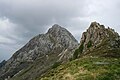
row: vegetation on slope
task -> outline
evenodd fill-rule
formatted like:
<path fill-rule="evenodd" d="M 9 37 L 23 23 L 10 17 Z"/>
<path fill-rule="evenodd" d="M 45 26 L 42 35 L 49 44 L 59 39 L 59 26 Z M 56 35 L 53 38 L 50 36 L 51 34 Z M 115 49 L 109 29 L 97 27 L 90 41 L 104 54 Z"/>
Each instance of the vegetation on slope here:
<path fill-rule="evenodd" d="M 83 44 L 83 42 L 78 49 L 76 49 L 73 55 L 73 60 L 78 58 L 83 51 L 84 47 Z"/>
<path fill-rule="evenodd" d="M 47 72 L 42 78 L 38 78 L 38 80 L 119 80 L 120 78 L 120 58 L 104 58 L 100 57 L 102 58 L 85 57 L 83 58 L 77 59 L 67 63 L 67 64 L 60 65 L 60 66 Z"/>

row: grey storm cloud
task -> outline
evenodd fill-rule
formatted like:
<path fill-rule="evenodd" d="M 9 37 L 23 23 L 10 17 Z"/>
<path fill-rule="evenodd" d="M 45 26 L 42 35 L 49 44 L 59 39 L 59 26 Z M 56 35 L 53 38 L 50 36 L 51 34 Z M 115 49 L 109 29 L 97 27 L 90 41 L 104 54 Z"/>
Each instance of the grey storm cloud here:
<path fill-rule="evenodd" d="M 75 36 L 77 40 L 80 40 L 80 37 L 83 31 L 85 31 L 88 27 L 91 21 L 97 21 L 101 23 L 111 27 L 115 29 L 116 31 L 120 33 L 120 25 L 119 20 L 120 22 L 120 15 L 119 17 L 120 11 L 120 0 L 75 0 L 0 0 L 0 61 L 4 59 L 8 59 L 12 54 L 26 43 L 33 37 L 36 35 L 43 33 L 45 33 L 48 29 L 50 27 L 54 24 L 56 24 L 56 23 L 66 28 Z"/>
<path fill-rule="evenodd" d="M 44 29 L 43 25 L 44 26 L 46 26 L 52 23 L 58 22 L 63 23 L 64 23 L 72 18 L 82 16 L 80 17 L 84 16 L 84 6 L 82 6 L 86 3 L 84 2 L 79 2 L 79 0 L 74 1 L 72 0 L 63 0 L 65 1 L 57 0 L 10 0 L 12 1 L 8 0 L 2 0 L 0 4 L 1 16 L 4 16 L 8 18 L 14 23 L 19 24 L 22 28 L 22 26 L 30 30 L 30 31 L 33 30 Z"/>

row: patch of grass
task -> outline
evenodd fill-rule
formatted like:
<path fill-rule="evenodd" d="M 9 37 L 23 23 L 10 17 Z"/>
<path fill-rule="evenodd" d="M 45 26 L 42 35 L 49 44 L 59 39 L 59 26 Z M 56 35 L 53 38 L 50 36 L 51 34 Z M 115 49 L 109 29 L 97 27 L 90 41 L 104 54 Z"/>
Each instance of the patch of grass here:
<path fill-rule="evenodd" d="M 65 64 L 63 64 L 59 66 L 58 67 L 51 70 L 47 73 L 41 78 L 37 79 L 40 80 L 119 80 L 120 78 L 120 59 L 118 58 L 93 58 L 87 57 L 85 58 L 77 59 L 72 61 Z M 93 64 L 96 62 L 108 62 L 111 64 Z"/>

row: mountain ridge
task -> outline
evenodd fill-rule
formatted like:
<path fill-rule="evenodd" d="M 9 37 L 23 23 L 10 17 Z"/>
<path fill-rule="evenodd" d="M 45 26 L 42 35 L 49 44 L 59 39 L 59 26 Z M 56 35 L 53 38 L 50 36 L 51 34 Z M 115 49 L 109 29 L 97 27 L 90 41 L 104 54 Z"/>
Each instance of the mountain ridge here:
<path fill-rule="evenodd" d="M 83 32 L 83 33 L 80 43 L 79 47 L 76 49 L 73 55 L 73 59 L 65 64 L 63 64 L 54 69 L 52 69 L 44 74 L 39 78 L 35 80 L 119 80 L 120 78 L 120 52 L 120 38 L 119 34 L 112 29 L 108 27 L 109 28 L 105 28 L 105 26 L 100 24 L 96 22 L 92 22 L 89 27 L 86 31 L 87 32 Z"/>
<path fill-rule="evenodd" d="M 55 24 L 49 29 L 47 33 L 43 34 L 40 34 L 31 39 L 28 43 L 14 54 L 13 55 L 5 64 L 1 69 L 0 67 L 0 80 L 8 79 L 13 80 L 105 80 L 119 80 L 120 76 L 119 77 L 120 68 L 119 70 L 120 64 L 119 66 L 120 50 L 120 38 L 119 34 L 109 27 L 107 28 L 103 25 L 100 24 L 96 22 L 92 22 L 86 31 L 84 32 L 83 33 L 79 44 L 72 34 L 66 29 L 62 27 L 57 24 Z M 104 74 L 102 78 L 98 76 L 102 76 L 102 74 Z"/>

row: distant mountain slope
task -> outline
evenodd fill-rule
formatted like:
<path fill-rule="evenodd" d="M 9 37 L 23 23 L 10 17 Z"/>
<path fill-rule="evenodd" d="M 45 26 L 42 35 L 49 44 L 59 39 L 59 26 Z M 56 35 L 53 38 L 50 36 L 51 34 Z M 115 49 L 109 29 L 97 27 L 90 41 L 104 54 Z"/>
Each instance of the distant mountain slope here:
<path fill-rule="evenodd" d="M 105 28 L 104 25 L 100 25 L 99 23 L 95 22 L 93 22 L 87 30 L 88 31 L 84 32 L 81 39 L 79 48 L 75 50 L 73 57 L 73 61 L 71 61 L 65 64 L 63 64 L 54 69 L 53 69 L 49 71 L 45 73 L 47 74 L 42 75 L 42 79 L 41 77 L 35 80 L 120 80 L 120 38 L 118 34 L 113 29 L 109 28 Z"/>
<path fill-rule="evenodd" d="M 54 64 L 58 62 L 60 62 L 60 63 L 68 61 L 72 56 L 75 49 L 78 45 L 78 44 L 77 40 L 73 37 L 71 33 L 64 28 L 56 24 L 51 27 L 46 34 L 41 34 L 37 36 L 36 36 L 32 39 L 23 47 L 15 53 L 13 55 L 0 70 L 0 80 L 4 80 L 6 78 L 11 78 L 11 80 L 32 80 L 36 78 L 45 72 Z"/>
<path fill-rule="evenodd" d="M 6 61 L 4 59 L 0 64 L 0 68 L 6 64 Z"/>

